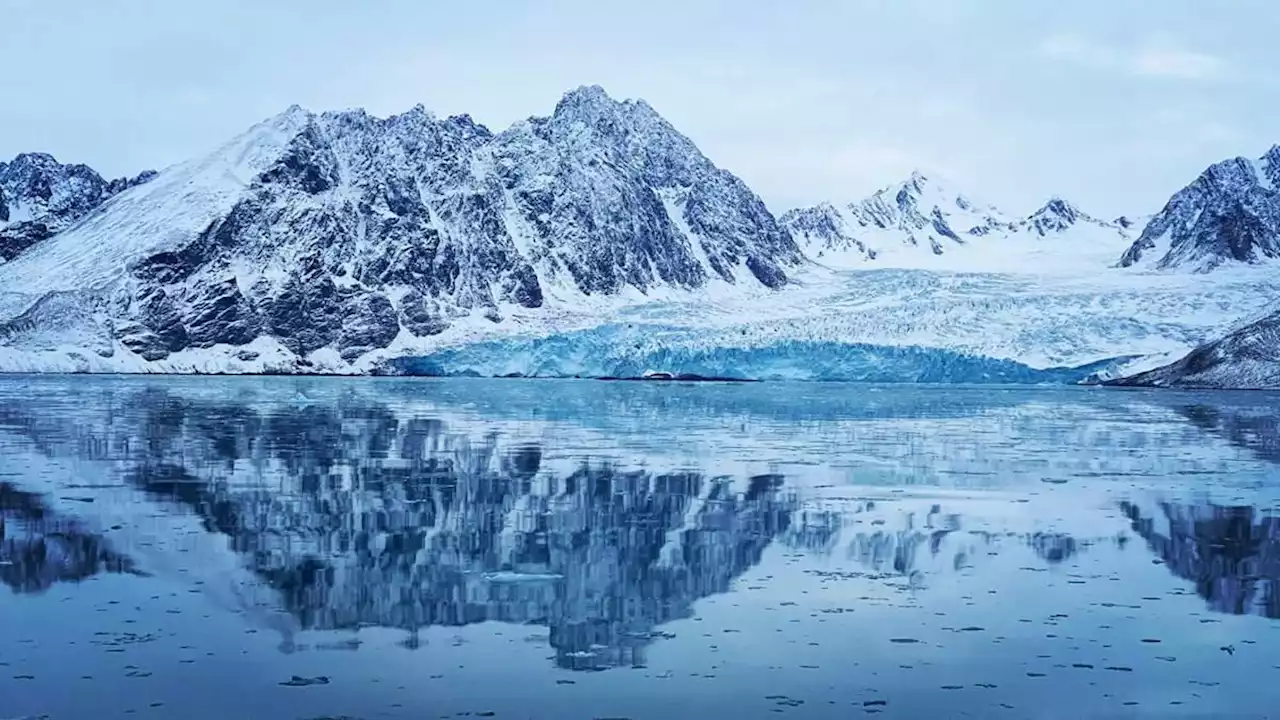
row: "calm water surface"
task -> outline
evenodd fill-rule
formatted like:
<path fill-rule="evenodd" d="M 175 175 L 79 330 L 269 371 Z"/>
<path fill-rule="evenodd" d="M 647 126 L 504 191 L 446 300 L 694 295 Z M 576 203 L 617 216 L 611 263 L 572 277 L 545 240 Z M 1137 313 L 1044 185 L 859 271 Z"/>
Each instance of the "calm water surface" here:
<path fill-rule="evenodd" d="M 0 391 L 0 718 L 699 718 L 971 717 L 975 718 L 1280 717 L 1280 395 L 841 385 L 753 385 L 391 379 L 3 377 Z"/>

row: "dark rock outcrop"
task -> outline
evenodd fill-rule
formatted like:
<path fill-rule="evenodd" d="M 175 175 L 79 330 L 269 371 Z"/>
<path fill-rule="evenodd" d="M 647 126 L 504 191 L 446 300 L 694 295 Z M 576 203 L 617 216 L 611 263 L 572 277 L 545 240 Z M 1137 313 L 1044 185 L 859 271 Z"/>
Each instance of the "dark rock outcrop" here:
<path fill-rule="evenodd" d="M 240 345 L 249 343 L 261 333 L 262 321 L 254 306 L 242 293 L 235 279 L 229 278 L 218 283 L 213 282 L 197 285 L 186 303 L 184 322 L 190 347 L 205 348 L 218 344 Z"/>
<path fill-rule="evenodd" d="M 385 295 L 370 293 L 351 298 L 346 304 L 337 346 L 344 357 L 353 359 L 372 349 L 384 348 L 394 340 L 400 329 L 396 312 L 391 302 Z"/>
<path fill-rule="evenodd" d="M 107 181 L 91 168 L 80 164 L 62 164 L 50 155 L 43 153 L 25 153 L 17 156 L 9 163 L 0 162 L 0 262 L 11 260 L 32 246 L 51 237 L 86 215 L 114 195 L 153 179 L 157 173 L 148 170 L 134 178 L 123 178 Z"/>
<path fill-rule="evenodd" d="M 1280 312 L 1276 312 L 1240 328 L 1215 341 L 1200 346 L 1181 359 L 1169 365 L 1125 378 L 1109 381 L 1105 384 L 1127 386 L 1239 389 L 1280 389 Z"/>
<path fill-rule="evenodd" d="M 1275 146 L 1258 161 L 1237 157 L 1211 166 L 1192 183 L 1174 195 L 1160 212 L 1151 219 L 1140 236 L 1119 260 L 1122 267 L 1149 264 L 1157 269 L 1185 268 L 1206 273 L 1226 263 L 1255 263 L 1280 257 L 1280 146 Z"/>

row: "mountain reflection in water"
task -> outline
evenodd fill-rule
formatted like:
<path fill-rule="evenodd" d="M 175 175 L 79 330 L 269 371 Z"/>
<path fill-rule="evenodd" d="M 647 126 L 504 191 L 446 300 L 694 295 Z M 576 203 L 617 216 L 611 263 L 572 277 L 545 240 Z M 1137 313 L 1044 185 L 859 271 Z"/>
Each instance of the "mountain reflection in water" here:
<path fill-rule="evenodd" d="M 1062 409 L 1000 392 L 943 404 L 933 395 L 826 394 L 811 404 L 784 402 L 783 392 L 753 387 L 750 403 L 735 404 L 741 389 L 700 388 L 683 393 L 637 386 L 543 384 L 564 394 L 546 400 L 511 383 L 471 396 L 427 397 L 413 393 L 468 386 L 411 384 L 364 392 L 206 390 L 184 382 L 105 381 L 83 397 L 65 389 L 26 403 L 0 403 L 4 445 L 43 460 L 71 460 L 73 472 L 95 467 L 120 495 L 94 495 L 102 485 L 66 485 L 38 491 L 22 485 L 45 473 L 33 464 L 0 484 L 0 583 L 27 594 L 104 573 L 142 574 L 147 534 L 116 534 L 121 522 L 87 523 L 93 515 L 118 505 L 149 503 L 155 512 L 190 518 L 197 534 L 249 573 L 232 593 L 243 606 L 283 611 L 284 650 L 303 648 L 299 632 L 385 627 L 406 632 L 405 647 L 418 647 L 422 629 L 494 621 L 530 625 L 530 640 L 551 644 L 558 667 L 587 670 L 645 664 L 644 650 L 665 623 L 692 615 L 695 601 L 724 591 L 759 562 L 771 543 L 837 564 L 850 560 L 875 578 L 920 580 L 970 569 L 999 552 L 1028 549 L 1044 566 L 1069 565 L 1101 544 L 1116 552 L 1126 549 L 1110 527 L 1090 537 L 1060 531 L 987 529 L 964 510 L 964 496 L 915 505 L 857 498 L 820 511 L 804 503 L 810 488 L 781 472 L 708 471 L 617 459 L 622 441 L 637 442 L 648 422 L 668 436 L 680 436 L 662 423 L 689 423 L 689 435 L 722 439 L 725 425 L 754 438 L 782 432 L 787 446 L 836 445 L 808 438 L 843 422 L 842 436 L 881 442 L 868 428 L 903 418 L 922 424 L 919 434 L 972 432 L 965 417 L 998 416 L 1000 432 L 1047 426 L 1043 418 Z M 1280 618 L 1278 522 L 1250 507 L 1161 504 L 1161 518 L 1126 502 L 1122 512 L 1171 573 L 1191 581 L 1215 611 Z M 1274 462 L 1273 444 L 1257 434 L 1276 427 L 1274 416 L 1250 407 L 1217 409 L 1201 404 L 1150 410 L 1158 417 Z M 986 453 L 1023 453 L 1001 436 L 961 436 L 931 456 L 927 444 L 898 459 L 908 469 L 954 460 L 945 453 L 977 445 Z M 567 459 L 555 443 L 520 427 L 549 421 L 595 433 L 574 440 L 593 450 Z M 976 453 L 958 477 L 983 491 L 1004 481 L 1001 455 Z M 1080 454 L 1053 464 L 1037 459 L 1034 473 L 1057 472 L 1061 483 L 1108 475 L 1079 463 Z M 1065 440 L 1112 442 L 1105 434 L 1073 436 L 1090 425 L 1066 421 L 1043 436 L 1048 448 Z M 1169 431 L 1157 427 L 1134 442 L 1132 476 L 1159 475 L 1138 463 L 1145 443 Z M 1115 417 L 1135 414 L 1125 395 L 1103 395 Z M 181 572 L 200 560 L 175 554 Z M 905 446 L 891 428 L 878 432 Z M 926 486 L 937 478 L 916 472 Z"/>
<path fill-rule="evenodd" d="M 1160 516 L 1144 515 L 1143 510 L 1133 503 L 1123 502 L 1120 507 L 1132 523 L 1132 528 L 1173 574 L 1193 582 L 1196 591 L 1214 611 L 1235 615 L 1254 614 L 1280 620 L 1280 518 L 1262 514 L 1251 506 L 1236 507 L 1163 503 L 1159 505 Z"/>
<path fill-rule="evenodd" d="M 117 573 L 136 573 L 131 559 L 115 553 L 102 536 L 87 531 L 74 519 L 60 516 L 45 506 L 40 495 L 22 491 L 10 483 L 0 481 L 0 582 L 18 593 L 38 593 L 46 590 L 58 582 L 79 582 L 100 572 Z"/>
<path fill-rule="evenodd" d="M 473 436 L 430 417 L 401 417 L 379 404 L 348 397 L 333 405 L 275 405 L 263 410 L 235 402 L 211 402 L 148 389 L 122 399 L 129 412 L 116 415 L 109 425 L 62 428 L 80 457 L 113 462 L 117 476 L 155 500 L 193 512 L 208 532 L 223 535 L 261 585 L 236 590 L 258 607 L 279 603 L 296 621 L 296 630 L 331 630 L 378 626 L 407 630 L 412 648 L 419 628 L 497 621 L 545 626 L 559 666 L 582 670 L 644 663 L 643 650 L 663 623 L 690 615 L 694 600 L 729 590 L 732 580 L 759 561 L 766 546 L 788 526 L 796 500 L 783 491 L 784 476 L 711 477 L 699 472 L 620 471 L 606 463 L 583 462 L 564 472 L 543 468 L 543 449 L 532 442 L 504 448 L 495 434 Z M 4 569 L 31 585 L 128 565 L 107 551 L 100 537 L 76 536 L 77 551 L 57 557 L 46 551 Z M 11 408 L 5 424 L 48 429 L 47 421 L 20 422 Z M 37 443 L 53 451 L 52 437 Z"/>

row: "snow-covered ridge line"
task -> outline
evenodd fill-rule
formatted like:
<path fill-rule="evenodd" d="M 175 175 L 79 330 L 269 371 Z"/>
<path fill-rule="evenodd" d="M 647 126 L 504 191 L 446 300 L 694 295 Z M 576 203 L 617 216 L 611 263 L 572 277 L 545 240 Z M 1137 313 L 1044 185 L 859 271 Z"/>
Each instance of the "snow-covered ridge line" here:
<path fill-rule="evenodd" d="M 838 206 L 830 203 L 787 211 L 780 219 L 808 255 L 817 261 L 837 267 L 960 268 L 994 271 L 1077 271 L 1086 267 L 1097 269 L 1113 264 L 1133 239 L 1131 233 L 1137 222 L 1126 217 L 1107 222 L 1093 217 L 1056 195 L 1026 218 L 1016 218 L 987 203 L 976 201 L 955 189 L 950 182 L 916 171 L 907 180 L 880 190 L 864 200 Z"/>

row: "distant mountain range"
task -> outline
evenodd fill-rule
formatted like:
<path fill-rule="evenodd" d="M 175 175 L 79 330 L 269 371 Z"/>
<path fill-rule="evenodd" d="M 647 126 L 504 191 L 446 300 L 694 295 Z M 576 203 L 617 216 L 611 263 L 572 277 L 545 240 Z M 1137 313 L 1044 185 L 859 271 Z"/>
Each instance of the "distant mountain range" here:
<path fill-rule="evenodd" d="M 1055 196 L 1028 217 L 1012 216 L 920 172 L 863 200 L 795 209 L 776 217 L 742 180 L 716 166 L 644 101 L 617 101 L 593 85 L 567 93 L 552 112 L 495 133 L 464 115 L 440 119 L 420 107 L 381 120 L 358 110 L 317 114 L 294 107 L 255 126 L 206 157 L 132 178 L 107 181 L 85 165 L 62 165 L 46 154 L 23 154 L 0 167 L 0 368 L 28 370 L 371 372 L 389 358 L 424 352 L 444 342 L 526 329 L 570 311 L 580 315 L 668 296 L 744 297 L 786 289 L 821 265 L 838 270 L 900 268 L 945 272 L 1117 274 L 1180 271 L 1199 273 L 1266 263 L 1280 256 L 1280 146 L 1258 160 L 1234 159 L 1214 165 L 1154 215 L 1102 220 Z"/>
<path fill-rule="evenodd" d="M 863 200 L 839 206 L 828 203 L 788 211 L 780 219 L 810 258 L 837 267 L 912 266 L 926 265 L 940 267 L 977 260 L 984 269 L 1002 269 L 1028 261 L 1027 252 L 1044 251 L 1043 243 L 1070 243 L 1070 250 L 1056 254 L 1102 267 L 1115 260 L 1132 241 L 1137 221 L 1122 217 L 1110 222 L 1096 219 L 1062 198 L 1054 197 L 1029 216 L 1017 219 L 991 205 L 973 200 L 945 183 L 916 171 L 908 180 L 881 190 Z"/>

